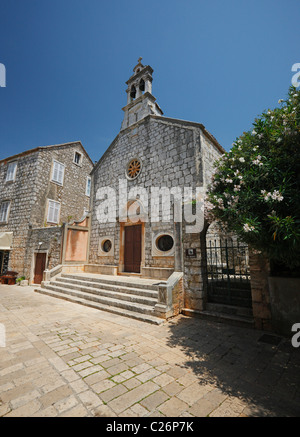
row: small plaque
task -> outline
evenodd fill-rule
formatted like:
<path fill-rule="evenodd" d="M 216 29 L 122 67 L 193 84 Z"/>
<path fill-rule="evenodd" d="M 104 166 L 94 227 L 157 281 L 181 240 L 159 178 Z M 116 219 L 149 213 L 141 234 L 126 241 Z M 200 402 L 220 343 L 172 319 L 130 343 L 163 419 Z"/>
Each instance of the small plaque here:
<path fill-rule="evenodd" d="M 186 255 L 187 257 L 196 258 L 196 249 L 192 248 L 188 248 L 187 250 L 186 248 Z"/>

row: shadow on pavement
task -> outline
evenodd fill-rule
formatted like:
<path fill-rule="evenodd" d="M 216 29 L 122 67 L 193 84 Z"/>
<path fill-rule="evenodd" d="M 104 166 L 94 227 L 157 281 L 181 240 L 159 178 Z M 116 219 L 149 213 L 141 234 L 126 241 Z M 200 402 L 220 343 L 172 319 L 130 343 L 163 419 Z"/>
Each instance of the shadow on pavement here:
<path fill-rule="evenodd" d="M 300 349 L 292 347 L 290 339 L 282 338 L 278 345 L 269 344 L 259 341 L 264 333 L 263 332 L 195 318 L 179 317 L 169 323 L 169 336 L 167 340 L 168 346 L 180 347 L 187 359 L 179 365 L 192 370 L 201 385 L 213 385 L 228 395 L 246 401 L 249 406 L 244 414 L 251 416 L 300 416 Z"/>

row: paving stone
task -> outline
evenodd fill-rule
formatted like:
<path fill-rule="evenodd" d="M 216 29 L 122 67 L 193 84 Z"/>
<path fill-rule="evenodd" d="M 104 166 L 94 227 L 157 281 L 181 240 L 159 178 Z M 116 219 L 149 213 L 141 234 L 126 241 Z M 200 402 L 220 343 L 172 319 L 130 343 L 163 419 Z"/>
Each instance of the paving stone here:
<path fill-rule="evenodd" d="M 97 383 L 92 385 L 93 390 L 97 393 L 100 393 L 111 388 L 116 385 L 112 380 L 105 379 Z"/>
<path fill-rule="evenodd" d="M 169 396 L 165 393 L 162 391 L 157 391 L 144 399 L 141 401 L 141 405 L 142 405 L 150 411 L 154 411 L 158 406 L 162 404 L 167 400 L 169 399 Z"/>
<path fill-rule="evenodd" d="M 87 391 L 80 392 L 78 396 L 85 406 L 89 409 L 93 409 L 98 407 L 103 404 L 103 403 L 99 397 L 99 396 L 94 393 L 94 392 L 90 390 L 85 390 Z"/>
<path fill-rule="evenodd" d="M 124 385 L 130 390 L 140 385 L 141 385 L 141 381 L 140 381 L 136 378 L 132 378 L 128 380 L 123 382 L 123 386 Z"/>
<path fill-rule="evenodd" d="M 172 398 L 163 403 L 159 408 L 159 411 L 168 417 L 178 417 L 180 414 L 188 409 L 188 404 L 179 399 L 175 397 L 172 397 Z"/>
<path fill-rule="evenodd" d="M 153 381 L 154 382 L 160 386 L 163 387 L 169 384 L 174 381 L 174 378 L 171 376 L 165 373 L 162 374 L 154 378 Z"/>
<path fill-rule="evenodd" d="M 121 364 L 121 362 L 119 358 L 112 358 L 114 359 L 110 359 L 103 362 L 102 363 L 101 365 L 106 369 L 108 369 L 110 367 L 115 366 L 119 364 Z"/>
<path fill-rule="evenodd" d="M 187 370 L 177 366 L 176 366 L 174 367 L 173 367 L 169 370 L 165 373 L 167 373 L 174 378 L 177 379 L 181 377 L 187 373 Z"/>
<path fill-rule="evenodd" d="M 58 401 L 65 398 L 67 396 L 72 394 L 72 389 L 66 385 L 64 385 L 46 394 L 42 395 L 39 399 L 44 409 L 50 406 L 51 406 Z"/>
<path fill-rule="evenodd" d="M 184 389 L 184 386 L 183 386 L 176 381 L 174 381 L 170 383 L 163 387 L 164 392 L 166 392 L 169 396 L 173 396 L 178 394 L 178 393 Z"/>
<path fill-rule="evenodd" d="M 156 376 L 160 375 L 160 372 L 158 370 L 151 368 L 150 369 L 142 373 L 137 376 L 137 379 L 144 383 L 145 382 L 156 377 Z"/>
<path fill-rule="evenodd" d="M 84 377 L 84 381 L 89 385 L 92 385 L 104 380 L 105 379 L 110 377 L 111 375 L 103 369 L 90 375 L 86 377 Z"/>
<path fill-rule="evenodd" d="M 74 395 L 72 395 L 68 397 L 63 399 L 64 400 L 60 400 L 53 405 L 58 412 L 58 413 L 62 413 L 72 408 L 78 404 L 78 400 L 76 399 Z"/>
<path fill-rule="evenodd" d="M 77 372 L 81 371 L 90 367 L 94 367 L 93 363 L 89 362 L 90 361 L 85 361 L 85 362 L 72 366 L 72 369 Z"/>
<path fill-rule="evenodd" d="M 117 414 L 127 409 L 133 405 L 157 390 L 159 387 L 151 381 L 143 384 L 120 396 L 109 403 L 109 405 Z"/>
<path fill-rule="evenodd" d="M 192 405 L 205 395 L 211 390 L 212 390 L 211 386 L 207 385 L 206 386 L 195 383 L 185 388 L 177 394 L 177 397 L 185 402 L 190 405 Z M 214 401 L 210 399 L 208 399 L 212 402 Z"/>
<path fill-rule="evenodd" d="M 145 363 L 141 363 L 143 364 L 140 364 L 136 366 L 131 368 L 131 371 L 137 374 L 143 373 L 143 372 L 147 371 L 147 370 L 152 368 L 149 364 Z"/>
<path fill-rule="evenodd" d="M 148 415 L 148 410 L 141 405 L 140 404 L 136 404 L 131 407 L 132 412 L 135 414 L 135 417 L 143 417 Z"/>
<path fill-rule="evenodd" d="M 112 375 L 116 375 L 127 370 L 128 370 L 128 366 L 124 363 L 120 363 L 118 364 L 107 368 L 107 371 Z"/>
<path fill-rule="evenodd" d="M 41 404 L 36 400 L 32 400 L 34 401 L 29 402 L 22 406 L 16 409 L 11 411 L 7 414 L 6 413 L 5 417 L 30 417 L 37 412 L 41 408 Z"/>
<path fill-rule="evenodd" d="M 69 383 L 70 386 L 75 393 L 80 393 L 89 389 L 89 386 L 85 383 L 83 379 L 80 378 L 75 381 Z"/>
<path fill-rule="evenodd" d="M 80 417 L 84 417 L 89 416 L 89 412 L 88 411 L 84 406 L 79 404 L 69 410 L 64 412 L 61 415 L 60 413 L 60 417 L 76 417 L 76 418 Z"/>
<path fill-rule="evenodd" d="M 210 401 L 212 404 L 219 405 L 228 397 L 228 395 L 222 392 L 220 389 L 216 388 L 206 393 L 208 394 L 205 394 L 204 398 Z"/>
<path fill-rule="evenodd" d="M 118 397 L 127 392 L 128 392 L 127 388 L 123 385 L 121 384 L 117 384 L 119 385 L 116 385 L 110 389 L 99 394 L 100 398 L 106 403 L 107 403 L 113 399 Z"/>
<path fill-rule="evenodd" d="M 11 388 L 11 389 L 1 393 L 1 401 L 5 403 L 19 398 L 31 392 L 35 389 L 33 382 L 28 382 L 28 383 L 21 385 L 20 386 Z"/>
<path fill-rule="evenodd" d="M 205 417 L 209 415 L 216 407 L 217 406 L 208 400 L 203 398 L 202 398 L 193 405 L 188 411 L 188 412 L 194 416 L 199 417 Z"/>
<path fill-rule="evenodd" d="M 114 417 L 118 416 L 116 414 L 109 406 L 105 405 L 101 405 L 101 406 L 96 408 L 93 413 L 94 413 L 95 417 Z"/>
<path fill-rule="evenodd" d="M 57 410 L 52 406 L 46 407 L 48 408 L 38 410 L 36 413 L 32 414 L 32 417 L 49 417 L 54 418 L 52 417 L 57 417 Z"/>
<path fill-rule="evenodd" d="M 91 366 L 80 371 L 77 373 L 83 378 L 84 378 L 98 372 L 103 370 L 101 366 L 97 365 L 93 365 L 95 366 Z"/>

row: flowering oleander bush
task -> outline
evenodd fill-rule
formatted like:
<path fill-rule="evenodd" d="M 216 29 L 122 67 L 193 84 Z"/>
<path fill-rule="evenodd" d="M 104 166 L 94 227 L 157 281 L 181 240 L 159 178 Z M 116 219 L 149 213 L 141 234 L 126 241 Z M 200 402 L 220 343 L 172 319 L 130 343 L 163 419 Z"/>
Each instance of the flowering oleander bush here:
<path fill-rule="evenodd" d="M 256 119 L 251 130 L 242 134 L 234 143 L 230 151 L 222 156 L 215 164 L 216 170 L 211 184 L 208 190 L 206 205 L 206 216 L 210 219 L 216 219 L 229 231 L 235 232 L 240 238 L 255 250 L 263 253 L 276 263 L 282 263 L 295 267 L 300 267 L 300 92 L 291 86 L 286 100 L 279 100 L 279 107 L 266 111 Z"/>

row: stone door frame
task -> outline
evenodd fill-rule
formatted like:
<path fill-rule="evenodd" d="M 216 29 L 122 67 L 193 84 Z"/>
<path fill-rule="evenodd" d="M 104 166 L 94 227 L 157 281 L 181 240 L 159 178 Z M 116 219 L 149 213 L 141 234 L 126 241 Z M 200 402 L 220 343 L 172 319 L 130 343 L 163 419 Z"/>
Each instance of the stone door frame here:
<path fill-rule="evenodd" d="M 34 250 L 32 257 L 31 269 L 30 274 L 30 284 L 33 284 L 34 282 L 35 273 L 36 261 L 37 254 L 46 254 L 45 263 L 45 269 L 47 269 L 48 261 L 48 256 L 49 250 L 40 250 L 36 249 L 38 250 Z"/>

